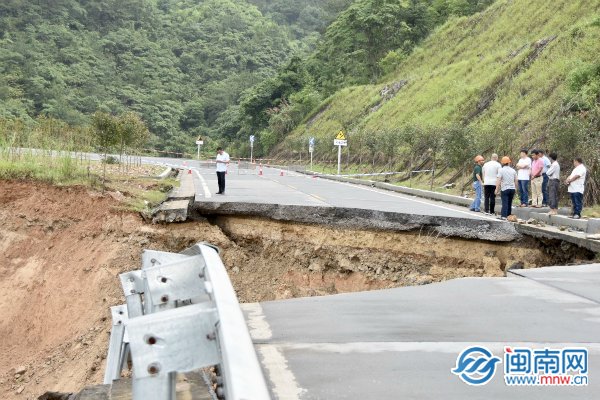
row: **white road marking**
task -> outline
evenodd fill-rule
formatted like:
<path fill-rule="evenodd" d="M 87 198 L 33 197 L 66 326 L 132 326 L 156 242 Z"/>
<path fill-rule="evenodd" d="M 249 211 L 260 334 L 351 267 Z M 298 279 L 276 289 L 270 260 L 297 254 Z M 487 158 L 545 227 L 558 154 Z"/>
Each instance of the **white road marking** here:
<path fill-rule="evenodd" d="M 305 390 L 299 387 L 292 372 L 288 368 L 286 359 L 276 346 L 266 345 L 257 345 L 257 350 L 263 357 L 262 363 L 269 375 L 269 378 L 273 385 L 272 389 L 279 400 L 299 400 L 299 398 Z M 264 340 L 272 338 L 272 332 L 268 323 L 265 318 L 262 308 L 259 303 L 244 303 L 240 305 L 241 309 L 248 312 L 247 324 L 250 326 L 250 334 L 253 340 Z"/>
<path fill-rule="evenodd" d="M 574 347 L 586 346 L 591 354 L 600 354 L 600 344 L 596 343 L 581 343 L 515 342 L 350 342 L 346 343 L 290 343 L 264 346 L 288 350 L 304 351 L 309 350 L 322 353 L 344 354 L 357 353 L 368 354 L 390 352 L 416 352 L 439 353 L 452 353 L 457 354 L 466 348 L 475 345 L 484 345 L 492 351 L 502 353 L 505 346 L 510 345 L 510 347 L 526 347 L 541 348 L 548 347 L 550 343 L 553 348 Z"/>
<path fill-rule="evenodd" d="M 198 170 L 194 169 L 195 172 L 201 181 L 204 191 L 206 199 L 207 198 L 211 198 L 211 195 L 208 187 L 204 179 L 198 171 Z"/>
<path fill-rule="evenodd" d="M 273 385 L 272 391 L 274 392 L 279 400 L 299 400 L 301 395 L 306 391 L 299 387 L 292 372 L 288 369 L 287 362 L 285 358 L 276 346 L 266 345 L 258 346 L 258 351 L 263 357 L 263 364 L 269 375 L 269 378 Z"/>
<path fill-rule="evenodd" d="M 251 329 L 250 332 L 252 339 L 257 340 L 271 339 L 272 333 L 263 313 L 262 308 L 259 303 L 244 303 L 240 305 L 243 310 L 248 312 L 248 319 L 247 323 Z"/>

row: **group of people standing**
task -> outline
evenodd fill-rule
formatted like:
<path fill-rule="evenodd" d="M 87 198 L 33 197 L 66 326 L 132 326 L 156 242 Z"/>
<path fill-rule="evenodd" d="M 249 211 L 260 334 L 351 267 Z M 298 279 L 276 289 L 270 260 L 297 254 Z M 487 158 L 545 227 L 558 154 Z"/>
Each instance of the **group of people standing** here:
<path fill-rule="evenodd" d="M 491 161 L 485 162 L 484 156 L 478 155 L 475 159 L 476 164 L 473 175 L 473 186 L 476 192 L 476 196 L 469 210 L 476 212 L 481 212 L 482 191 L 484 194 L 484 214 L 494 215 L 496 197 L 500 192 L 502 201 L 502 207 L 499 219 L 507 219 L 511 212 L 513 199 L 518 190 L 520 198 L 520 207 L 533 207 L 537 208 L 550 207 L 549 215 L 558 214 L 558 195 L 560 180 L 560 166 L 557 160 L 557 153 L 551 153 L 548 158 L 543 150 L 533 150 L 530 157 L 527 150 L 521 150 L 520 160 L 516 163 L 516 170 L 510 166 L 511 162 L 510 157 L 504 156 L 499 164 L 497 154 L 492 154 Z M 574 158 L 574 164 L 575 168 L 566 181 L 573 205 L 573 212 L 569 217 L 576 219 L 581 218 L 586 173 L 586 169 L 581 158 Z M 531 205 L 529 205 L 529 187 L 531 183 Z"/>

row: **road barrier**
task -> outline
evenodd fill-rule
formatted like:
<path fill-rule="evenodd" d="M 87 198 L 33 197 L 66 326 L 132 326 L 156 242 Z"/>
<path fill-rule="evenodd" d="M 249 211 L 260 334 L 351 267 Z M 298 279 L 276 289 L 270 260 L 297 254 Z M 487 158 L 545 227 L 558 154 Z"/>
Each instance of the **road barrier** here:
<path fill-rule="evenodd" d="M 128 272 L 120 275 L 121 284 L 126 297 L 126 304 L 111 307 L 113 326 L 111 332 L 104 379 L 106 385 L 121 377 L 121 372 L 130 357 L 133 365 L 132 400 L 175 400 L 175 375 L 210 366 L 218 366 L 216 397 L 231 400 L 251 399 L 256 400 L 271 399 L 236 295 L 220 257 L 218 248 L 203 241 L 179 253 L 173 253 L 145 250 L 142 255 L 142 270 Z"/>
<path fill-rule="evenodd" d="M 305 165 L 289 165 L 288 168 L 288 172 L 306 172 L 307 169 Z"/>

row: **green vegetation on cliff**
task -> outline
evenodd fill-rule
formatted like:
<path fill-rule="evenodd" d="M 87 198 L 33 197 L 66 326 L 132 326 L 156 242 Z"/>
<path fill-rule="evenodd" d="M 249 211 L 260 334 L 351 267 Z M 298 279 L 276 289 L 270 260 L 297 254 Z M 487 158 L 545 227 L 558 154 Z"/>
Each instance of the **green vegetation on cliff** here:
<path fill-rule="evenodd" d="M 396 168 L 415 168 L 426 162 L 451 169 L 470 164 L 475 154 L 497 152 L 515 157 L 519 148 L 549 148 L 564 157 L 565 167 L 571 167 L 569 158 L 578 155 L 583 156 L 595 179 L 589 179 L 588 199 L 600 197 L 597 185 L 598 168 L 600 88 L 600 32 L 599 3 L 592 0 L 541 2 L 514 0 L 497 2 L 481 13 L 449 21 L 435 31 L 425 43 L 406 58 L 377 85 L 354 86 L 340 90 L 324 102 L 275 149 L 274 154 L 288 154 L 305 148 L 309 136 L 320 138 L 323 145 L 317 146 L 320 156 L 332 157 L 334 150 L 332 144 L 333 136 L 341 129 L 350 132 L 349 146 L 345 151 L 356 162 L 370 156 Z M 447 178 L 457 177 L 452 172 Z"/>

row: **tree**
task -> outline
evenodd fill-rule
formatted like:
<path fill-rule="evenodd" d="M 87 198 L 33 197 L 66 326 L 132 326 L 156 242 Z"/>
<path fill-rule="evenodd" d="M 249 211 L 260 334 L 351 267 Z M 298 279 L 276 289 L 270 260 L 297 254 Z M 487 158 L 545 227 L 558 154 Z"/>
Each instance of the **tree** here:
<path fill-rule="evenodd" d="M 105 188 L 106 172 L 107 156 L 109 149 L 116 145 L 119 141 L 118 124 L 117 119 L 108 113 L 104 113 L 99 110 L 92 115 L 92 124 L 95 130 L 95 136 L 97 145 L 100 147 L 104 154 L 103 161 L 104 168 L 103 177 L 102 194 L 104 194 Z"/>

